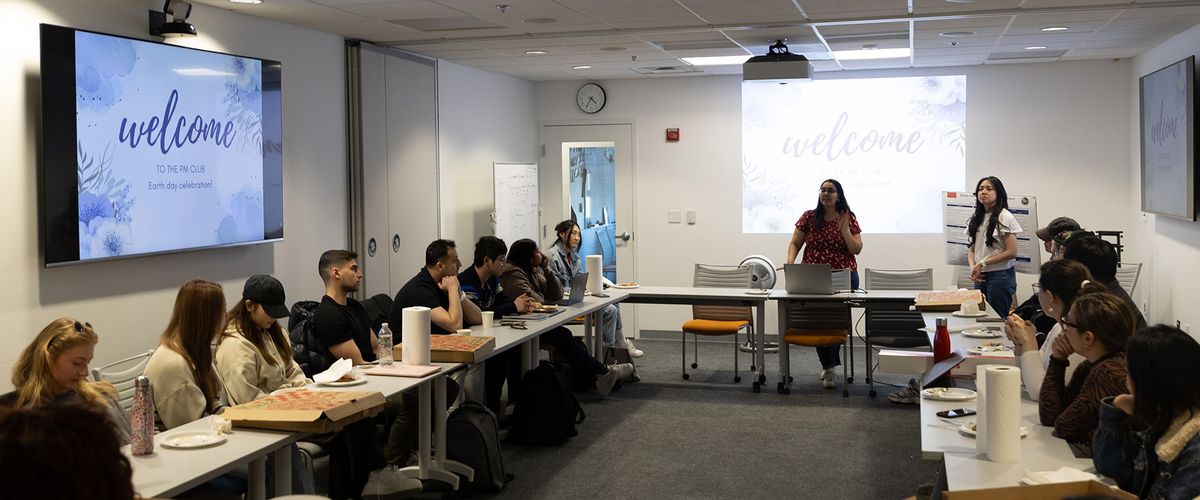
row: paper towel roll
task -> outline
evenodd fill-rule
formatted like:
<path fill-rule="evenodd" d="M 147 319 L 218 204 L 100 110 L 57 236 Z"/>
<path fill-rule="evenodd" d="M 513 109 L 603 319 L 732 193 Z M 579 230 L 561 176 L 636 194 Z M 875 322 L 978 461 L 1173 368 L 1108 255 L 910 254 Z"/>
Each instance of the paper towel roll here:
<path fill-rule="evenodd" d="M 431 365 L 430 333 L 431 329 L 431 311 L 428 307 L 415 306 L 402 309 L 402 320 L 403 334 L 402 343 L 403 347 L 402 356 L 403 363 L 411 365 Z"/>
<path fill-rule="evenodd" d="M 976 391 L 977 395 L 976 402 L 976 445 L 977 453 L 986 456 L 987 452 L 987 414 L 985 400 L 986 402 L 986 370 L 993 365 L 982 364 L 977 366 L 976 377 Z"/>
<path fill-rule="evenodd" d="M 586 270 L 589 274 L 586 286 L 588 293 L 594 295 L 598 293 L 603 293 L 603 264 L 601 255 L 590 255 L 586 257 Z"/>
<path fill-rule="evenodd" d="M 1011 366 L 988 366 L 985 373 L 985 409 L 987 413 L 986 422 L 987 457 L 990 461 L 1004 463 L 1015 463 L 1020 461 L 1020 423 L 1021 382 L 1019 369 Z"/>

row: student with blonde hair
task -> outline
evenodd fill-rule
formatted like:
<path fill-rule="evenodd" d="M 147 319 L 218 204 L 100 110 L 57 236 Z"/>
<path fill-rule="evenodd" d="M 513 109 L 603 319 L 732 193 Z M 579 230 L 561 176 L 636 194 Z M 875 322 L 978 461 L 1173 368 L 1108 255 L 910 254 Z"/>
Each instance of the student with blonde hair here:
<path fill-rule="evenodd" d="M 87 381 L 89 373 L 88 365 L 93 358 L 95 346 L 100 339 L 90 324 L 66 317 L 55 320 L 45 327 L 23 351 L 13 368 L 12 381 L 15 390 L 0 397 L 0 405 L 18 408 L 31 408 L 78 403 L 93 409 L 104 410 L 122 443 L 129 443 L 131 430 L 129 418 L 116 400 L 117 390 L 110 383 Z"/>

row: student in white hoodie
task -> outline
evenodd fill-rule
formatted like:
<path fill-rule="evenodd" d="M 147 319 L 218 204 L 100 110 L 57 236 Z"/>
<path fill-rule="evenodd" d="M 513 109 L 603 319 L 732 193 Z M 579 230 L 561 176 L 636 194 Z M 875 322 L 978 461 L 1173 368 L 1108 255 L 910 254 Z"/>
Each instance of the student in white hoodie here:
<path fill-rule="evenodd" d="M 1091 282 L 1092 277 L 1085 266 L 1073 260 L 1053 260 L 1042 265 L 1038 283 L 1034 287 L 1042 309 L 1047 316 L 1056 322 L 1048 332 L 1037 332 L 1033 323 L 1014 314 L 1008 316 L 1005 321 L 1005 332 L 1014 345 L 1014 353 L 1017 358 L 1028 397 L 1034 401 L 1038 401 L 1055 340 L 1062 332 L 1061 319 L 1085 283 Z M 1066 379 L 1070 380 L 1071 375 L 1085 358 L 1077 354 L 1071 354 L 1069 358 L 1070 364 L 1067 368 Z M 1036 336 L 1043 333 L 1045 338 L 1040 347 Z"/>

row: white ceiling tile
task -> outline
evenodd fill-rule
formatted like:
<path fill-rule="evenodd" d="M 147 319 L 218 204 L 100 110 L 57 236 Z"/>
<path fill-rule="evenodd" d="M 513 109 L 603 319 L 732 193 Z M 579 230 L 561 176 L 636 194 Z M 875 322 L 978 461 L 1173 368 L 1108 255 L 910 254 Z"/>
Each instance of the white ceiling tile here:
<path fill-rule="evenodd" d="M 811 18 L 815 20 L 830 19 L 838 19 L 856 17 L 901 16 L 908 14 L 907 0 L 796 0 L 802 10 Z"/>
<path fill-rule="evenodd" d="M 1073 22 L 1105 22 L 1110 20 L 1120 14 L 1120 10 L 1087 10 L 1075 12 L 1041 13 L 1033 14 L 1021 14 L 1014 17 L 1013 24 L 1018 25 L 1041 25 L 1046 26 L 1064 24 L 1070 25 Z"/>
<path fill-rule="evenodd" d="M 855 24 L 849 25 L 840 25 L 820 26 L 815 29 L 827 38 L 841 36 L 881 34 L 879 33 L 893 34 L 898 33 L 907 35 L 909 27 L 907 22 L 894 22 L 891 23 Z"/>
<path fill-rule="evenodd" d="M 999 37 L 965 37 L 963 38 L 943 38 L 916 40 L 914 49 L 918 50 L 925 49 L 938 49 L 945 48 L 949 50 L 966 50 L 971 48 L 986 47 L 990 47 L 994 45 Z M 950 45 L 952 41 L 957 45 Z"/>
<path fill-rule="evenodd" d="M 1195 17 L 1200 16 L 1200 6 L 1188 6 L 1184 7 L 1141 8 L 1126 9 L 1119 17 L 1123 19 L 1173 18 L 1188 17 Z"/>
<path fill-rule="evenodd" d="M 463 16 L 463 12 L 426 0 L 407 0 L 396 2 L 353 4 L 341 5 L 337 7 L 341 10 L 356 14 L 383 20 Z"/>
<path fill-rule="evenodd" d="M 686 0 L 681 0 L 683 4 L 697 15 L 714 24 L 731 24 L 742 23 L 753 24 L 763 22 L 772 22 L 800 21 L 805 18 L 790 0 L 750 0 L 734 2 L 729 1 L 717 2 L 694 2 Z"/>
<path fill-rule="evenodd" d="M 986 58 L 986 54 L 976 54 L 974 55 L 933 56 L 917 56 L 914 60 L 914 66 L 922 67 L 943 66 L 965 66 L 982 64 Z"/>
<path fill-rule="evenodd" d="M 929 14 L 966 13 L 978 11 L 992 10 L 1013 9 L 1021 6 L 1023 0 L 988 0 L 971 3 L 954 3 L 943 0 L 913 0 L 913 6 L 914 14 L 922 15 Z"/>
<path fill-rule="evenodd" d="M 1110 48 L 1106 49 L 1098 48 L 1085 48 L 1073 49 L 1063 56 L 1062 60 L 1079 59 L 1118 58 L 1128 58 L 1133 57 L 1145 51 L 1148 47 L 1128 47 L 1124 48 Z"/>
<path fill-rule="evenodd" d="M 1002 29 L 1008 25 L 1012 16 L 991 16 L 987 17 L 979 17 L 962 19 L 942 20 L 918 21 L 914 23 L 917 30 L 946 31 L 977 30 L 983 28 L 991 28 Z"/>

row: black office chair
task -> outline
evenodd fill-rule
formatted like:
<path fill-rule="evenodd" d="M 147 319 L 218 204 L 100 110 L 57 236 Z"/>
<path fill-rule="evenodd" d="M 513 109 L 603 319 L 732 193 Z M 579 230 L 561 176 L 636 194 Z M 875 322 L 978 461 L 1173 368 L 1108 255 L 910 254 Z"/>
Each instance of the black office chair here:
<path fill-rule="evenodd" d="M 876 394 L 873 383 L 874 367 L 870 360 L 872 346 L 907 349 L 920 348 L 931 349 L 927 333 L 920 329 L 926 327 L 920 311 L 909 311 L 909 304 L 874 304 L 867 309 L 865 317 L 868 366 L 867 381 L 869 385 L 869 395 L 874 398 Z M 865 269 L 865 287 L 869 290 L 932 290 L 933 274 L 932 268 L 908 270 L 887 270 Z"/>

